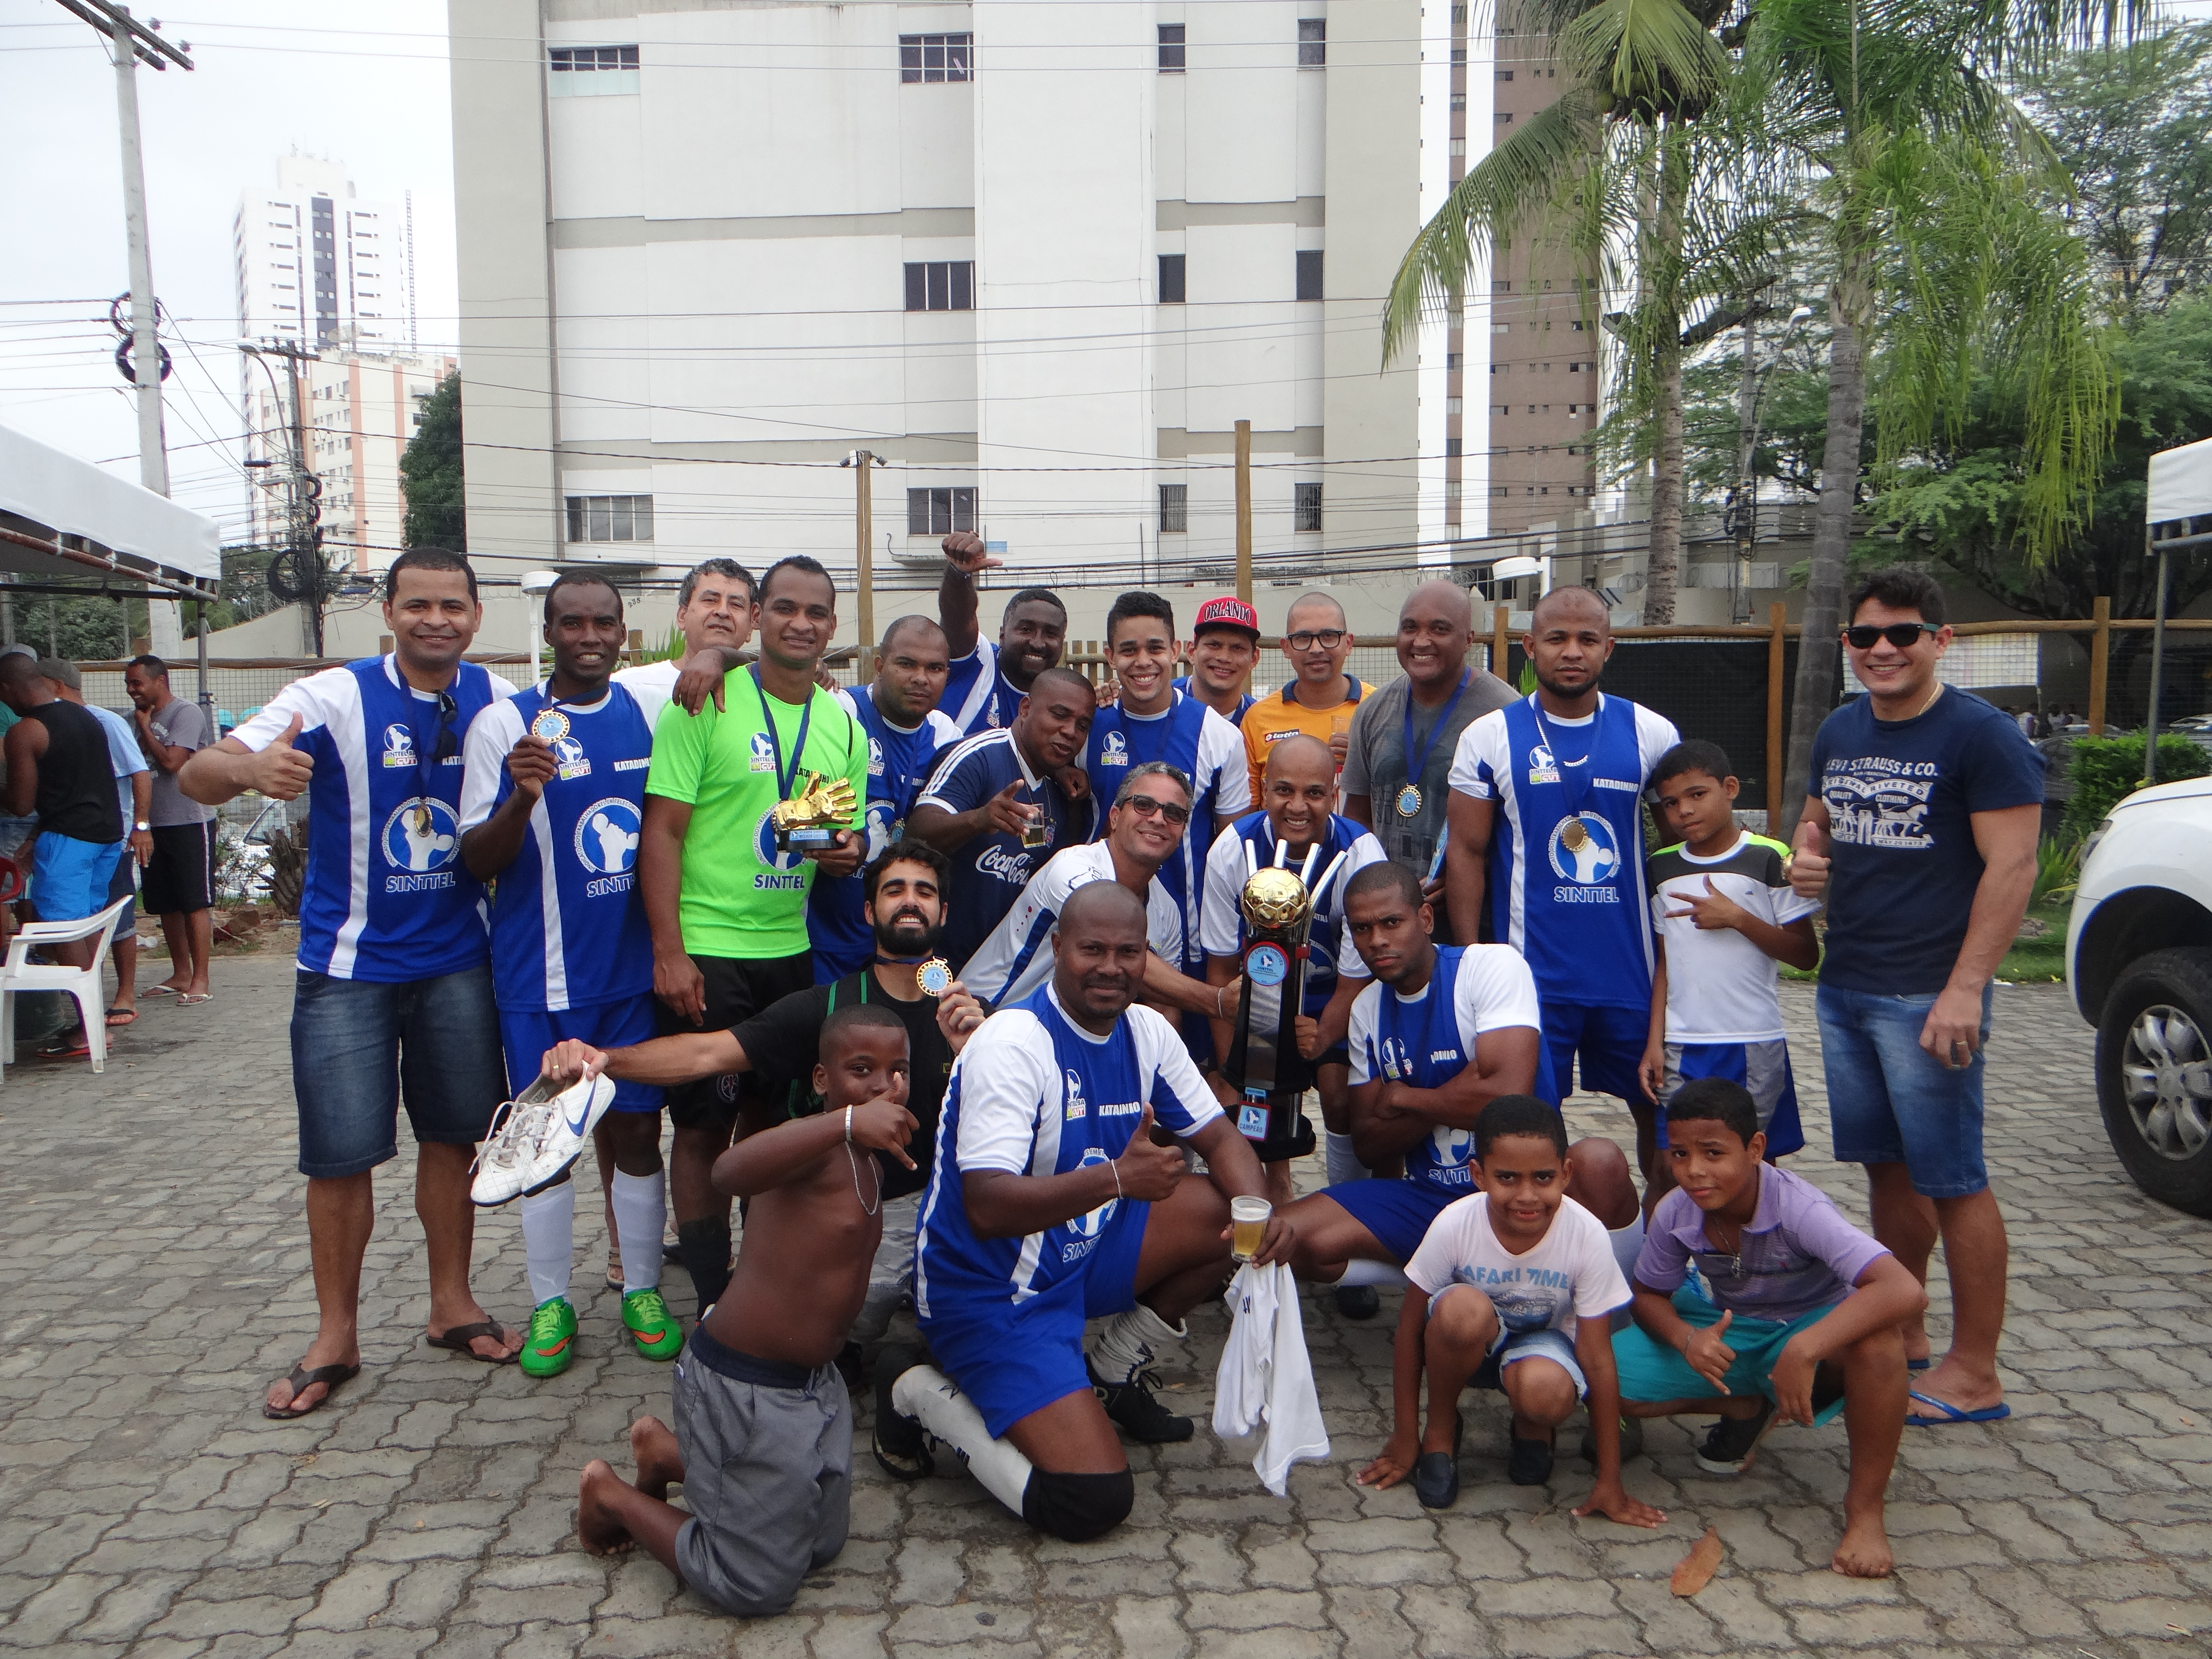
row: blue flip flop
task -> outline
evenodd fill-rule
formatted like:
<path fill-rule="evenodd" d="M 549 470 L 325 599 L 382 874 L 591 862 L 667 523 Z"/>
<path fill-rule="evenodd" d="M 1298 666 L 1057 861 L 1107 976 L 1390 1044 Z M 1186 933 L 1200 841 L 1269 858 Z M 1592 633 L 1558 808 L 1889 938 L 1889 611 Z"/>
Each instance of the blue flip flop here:
<path fill-rule="evenodd" d="M 1910 1400 L 1943 1413 L 1940 1418 L 1915 1417 L 1908 1413 L 1908 1425 L 1928 1427 L 1946 1426 L 1954 1424 L 1984 1424 L 2003 1420 L 2011 1415 L 2008 1404 L 2002 1402 L 1992 1407 L 1966 1411 L 1942 1400 L 1912 1390 L 1908 1390 Z"/>
<path fill-rule="evenodd" d="M 1917 1373 L 1924 1372 L 1930 1369 L 1933 1362 L 1932 1355 L 1916 1358 L 1908 1358 L 1905 1363 L 1908 1372 Z"/>

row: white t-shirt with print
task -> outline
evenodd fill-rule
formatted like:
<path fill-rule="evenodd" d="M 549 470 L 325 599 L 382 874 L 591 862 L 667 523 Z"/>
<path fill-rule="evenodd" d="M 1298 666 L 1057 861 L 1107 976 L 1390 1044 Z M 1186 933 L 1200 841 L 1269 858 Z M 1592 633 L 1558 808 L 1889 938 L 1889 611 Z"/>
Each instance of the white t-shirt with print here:
<path fill-rule="evenodd" d="M 1410 1282 L 1431 1296 L 1453 1284 L 1472 1285 L 1491 1298 L 1506 1337 L 1551 1328 L 1573 1339 L 1578 1317 L 1601 1318 L 1630 1301 L 1631 1292 L 1614 1257 L 1609 1234 L 1598 1218 L 1571 1198 L 1563 1200 L 1543 1237 L 1524 1253 L 1513 1254 L 1498 1241 L 1487 1212 L 1488 1194 L 1478 1194 L 1450 1203 L 1435 1218 L 1404 1271 Z"/>

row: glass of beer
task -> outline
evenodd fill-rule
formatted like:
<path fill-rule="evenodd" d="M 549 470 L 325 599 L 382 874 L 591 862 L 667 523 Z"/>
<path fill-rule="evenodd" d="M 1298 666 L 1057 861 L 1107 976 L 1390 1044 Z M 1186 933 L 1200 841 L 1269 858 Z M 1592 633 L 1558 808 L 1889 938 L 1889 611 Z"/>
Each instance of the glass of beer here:
<path fill-rule="evenodd" d="M 1273 1206 L 1265 1198 L 1241 1196 L 1231 1199 L 1232 1254 L 1237 1261 L 1249 1262 L 1261 1247 Z"/>

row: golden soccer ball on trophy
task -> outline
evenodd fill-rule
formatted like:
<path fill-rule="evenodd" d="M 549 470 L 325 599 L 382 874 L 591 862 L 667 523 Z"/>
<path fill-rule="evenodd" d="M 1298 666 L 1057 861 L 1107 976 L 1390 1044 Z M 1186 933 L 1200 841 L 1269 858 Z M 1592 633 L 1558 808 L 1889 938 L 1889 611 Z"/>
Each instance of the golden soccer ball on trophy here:
<path fill-rule="evenodd" d="M 1311 896 L 1298 875 L 1285 868 L 1265 867 L 1254 872 L 1244 884 L 1238 903 L 1248 923 L 1256 933 L 1280 935 L 1298 928 L 1310 918 Z"/>

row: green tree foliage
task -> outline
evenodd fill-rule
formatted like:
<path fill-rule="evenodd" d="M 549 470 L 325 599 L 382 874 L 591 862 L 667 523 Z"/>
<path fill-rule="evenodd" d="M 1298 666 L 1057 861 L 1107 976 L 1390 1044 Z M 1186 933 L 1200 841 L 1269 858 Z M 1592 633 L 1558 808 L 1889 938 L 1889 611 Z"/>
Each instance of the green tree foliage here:
<path fill-rule="evenodd" d="M 403 541 L 409 546 L 437 546 L 465 552 L 461 390 L 458 372 L 449 375 L 422 403 L 422 420 L 401 457 L 400 471 L 407 507 L 403 527 Z"/>
<path fill-rule="evenodd" d="M 2141 786 L 2147 748 L 2143 733 L 2103 738 L 2084 737 L 2072 740 L 2070 767 L 2073 791 L 2062 823 L 2062 836 L 2079 842 L 2105 817 L 2118 802 Z M 2162 733 L 2158 746 L 2159 778 L 2162 782 L 2212 774 L 2212 755 L 2186 735 Z"/>

